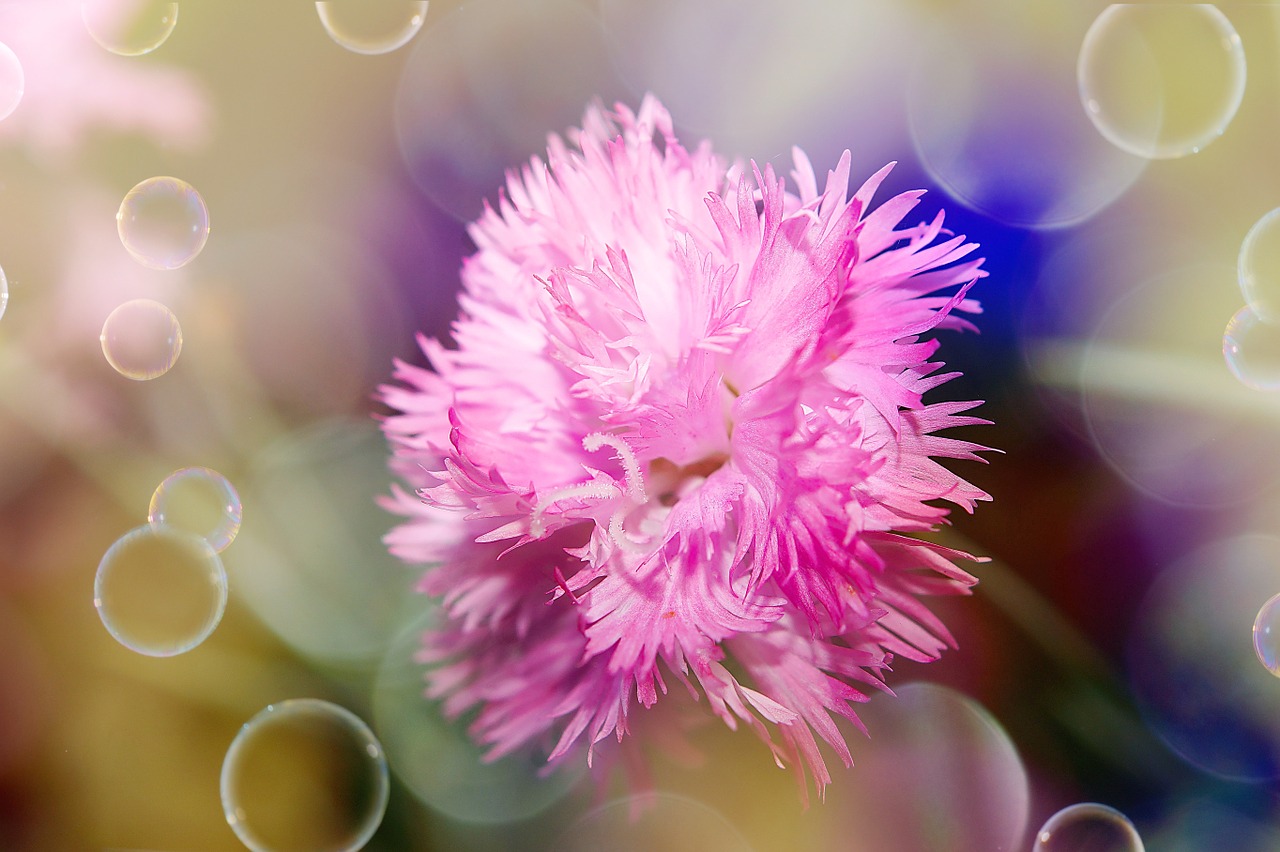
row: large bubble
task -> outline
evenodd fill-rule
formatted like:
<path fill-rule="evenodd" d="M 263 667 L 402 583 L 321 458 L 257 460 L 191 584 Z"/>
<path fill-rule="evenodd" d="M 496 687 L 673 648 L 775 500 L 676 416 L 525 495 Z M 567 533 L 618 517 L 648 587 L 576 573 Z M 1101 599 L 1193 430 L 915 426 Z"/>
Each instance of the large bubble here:
<path fill-rule="evenodd" d="M 1190 554 L 1164 570 L 1150 589 L 1133 624 L 1128 656 L 1129 679 L 1150 728 L 1187 762 L 1218 777 L 1257 782 L 1280 777 L 1280 718 L 1275 713 L 1276 679 L 1256 659 L 1250 632 L 1261 606 L 1280 590 L 1280 538 L 1252 535 L 1216 542 Z"/>
<path fill-rule="evenodd" d="M 837 810 L 833 837 L 857 837 L 861 848 L 887 852 L 918 852 L 923 849 L 946 849 L 955 852 L 978 852 L 1019 848 L 1026 832 L 1030 801 L 1027 773 L 1017 752 L 1002 726 L 976 701 L 950 688 L 918 681 L 896 688 L 897 697 L 877 695 L 859 713 L 871 734 L 869 739 L 853 739 L 855 767 L 828 790 L 825 808 Z"/>
<path fill-rule="evenodd" d="M 651 793 L 627 797 L 596 809 L 576 821 L 557 840 L 553 847 L 564 852 L 648 852 L 652 850 L 697 850 L 701 852 L 751 852 L 751 847 L 729 821 L 710 807 L 688 798 L 664 793 Z"/>
<path fill-rule="evenodd" d="M 221 774 L 221 798 L 226 819 L 240 840 L 254 852 L 312 849 L 330 852 L 354 852 L 364 847 L 381 823 L 389 798 L 389 779 L 382 747 L 362 719 L 342 707 L 320 699 L 294 699 L 271 704 L 243 725 L 226 753 Z"/>
<path fill-rule="evenodd" d="M 944 15 L 929 32 L 927 47 L 909 76 L 907 107 L 913 144 L 925 169 L 950 195 L 968 207 L 1004 223 L 1031 228 L 1055 228 L 1078 224 L 1110 205 L 1132 185 L 1145 168 L 1145 161 L 1108 145 L 1080 112 L 1069 75 L 1075 56 L 1062 50 L 1064 34 L 1045 32 L 1040 8 L 1021 3 L 995 2 Z M 1064 6 L 1052 18 L 1054 25 L 1069 34 L 1084 24 Z"/>
<path fill-rule="evenodd" d="M 1237 303 L 1232 268 L 1204 264 L 1176 269 L 1129 288 L 1102 317 L 1082 356 L 1076 356 L 1083 411 L 1090 435 L 1104 461 L 1144 495 L 1176 506 L 1207 507 L 1239 504 L 1275 486 L 1280 479 L 1280 458 L 1270 451 L 1270 438 L 1258 426 L 1274 416 L 1266 400 L 1234 380 L 1223 357 L 1222 317 Z M 1059 359 L 1062 370 L 1072 367 L 1065 359 Z"/>
<path fill-rule="evenodd" d="M 440 702 L 426 698 L 425 666 L 417 661 L 422 634 L 441 618 L 427 597 L 417 598 L 421 613 L 406 626 L 391 646 L 378 671 L 373 693 L 374 725 L 386 748 L 392 771 L 418 800 L 455 821 L 472 824 L 498 824 L 526 819 L 541 812 L 566 795 L 585 770 L 581 760 L 572 761 L 550 774 L 546 773 L 545 755 L 527 750 L 490 763 L 483 759 L 483 750 L 470 739 L 461 721 L 448 721 L 442 716 Z"/>
<path fill-rule="evenodd" d="M 107 631 L 124 646 L 146 656 L 164 657 L 184 653 L 198 646 L 214 631 L 222 617 L 227 599 L 227 577 L 219 557 L 203 538 L 180 530 L 147 525 L 135 529 L 120 538 L 103 555 L 94 582 L 94 604 Z"/>
<path fill-rule="evenodd" d="M 1099 133 L 1116 147 L 1147 158 L 1175 158 L 1198 152 L 1224 132 L 1242 101 L 1246 79 L 1246 66 L 1241 39 L 1225 15 L 1213 4 L 1155 4 L 1111 4 L 1097 17 L 1082 42 L 1077 69 L 1080 101 Z"/>
<path fill-rule="evenodd" d="M 320 22 L 334 42 L 352 52 L 367 55 L 377 55 L 391 52 L 407 44 L 423 26 L 428 8 L 427 0 L 320 0 L 315 4 Z"/>

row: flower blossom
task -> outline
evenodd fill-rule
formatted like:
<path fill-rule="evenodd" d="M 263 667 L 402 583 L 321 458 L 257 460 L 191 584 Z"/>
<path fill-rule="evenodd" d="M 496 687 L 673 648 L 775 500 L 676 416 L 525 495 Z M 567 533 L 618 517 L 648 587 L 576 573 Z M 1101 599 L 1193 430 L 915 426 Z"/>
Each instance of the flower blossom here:
<path fill-rule="evenodd" d="M 636 713 L 658 704 L 676 685 L 702 700 L 732 728 L 744 723 L 821 792 L 831 780 L 818 737 L 849 767 L 853 758 L 834 717 L 860 724 L 853 707 L 881 688 L 893 655 L 928 662 L 954 641 L 920 598 L 966 593 L 975 580 L 955 562 L 974 558 L 908 535 L 935 529 L 948 513 L 941 500 L 968 510 L 988 496 L 934 459 L 977 459 L 982 446 L 934 433 L 984 421 L 967 413 L 977 402 L 922 402 L 922 395 L 958 374 L 940 372 L 932 329 L 973 327 L 958 314 L 978 312 L 967 291 L 984 274 L 963 237 L 942 236 L 944 219 L 898 228 L 922 192 L 906 192 L 873 209 L 870 198 L 891 167 L 880 170 L 849 198 L 847 150 L 820 190 L 806 155 L 794 149 L 793 190 L 767 166 L 725 164 L 705 142 L 692 152 L 682 147 L 660 102 L 648 96 L 638 110 L 589 108 L 581 128 L 550 140 L 547 158 L 509 174 L 505 194 L 469 228 L 477 249 L 464 263 L 455 349 L 420 337 L 431 370 L 401 362 L 381 397 L 396 413 L 385 419 L 394 472 L 417 492 L 395 487 L 385 504 L 407 519 L 386 537 L 397 557 L 428 566 L 419 590 L 442 599 L 443 624 L 424 637 L 427 691 L 452 716 L 476 709 L 470 732 L 493 760 L 526 745 L 542 745 L 555 764 L 580 745 L 626 735 Z"/>

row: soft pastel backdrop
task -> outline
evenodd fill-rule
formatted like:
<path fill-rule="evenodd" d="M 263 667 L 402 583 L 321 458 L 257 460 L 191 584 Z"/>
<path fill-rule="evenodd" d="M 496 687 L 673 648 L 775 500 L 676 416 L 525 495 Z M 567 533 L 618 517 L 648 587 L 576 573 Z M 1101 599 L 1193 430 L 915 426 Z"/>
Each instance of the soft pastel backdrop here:
<path fill-rule="evenodd" d="M 939 393 L 988 400 L 981 412 L 997 424 L 967 435 L 1004 451 L 964 474 L 995 497 L 942 536 L 989 556 L 974 597 L 939 605 L 960 646 L 930 666 L 900 664 L 890 681 L 903 695 L 873 700 L 851 771 L 839 772 L 826 800 L 802 811 L 793 783 L 754 738 L 709 725 L 690 734 L 702 757 L 655 755 L 655 786 L 667 795 L 634 826 L 618 808 L 592 819 L 647 849 L 985 850 L 996 835 L 1029 850 L 1037 826 L 1062 805 L 1099 800 L 1128 813 L 1152 850 L 1280 848 L 1280 684 L 1253 657 L 1249 630 L 1258 607 L 1280 588 L 1280 398 L 1239 384 L 1222 359 L 1222 328 L 1242 304 L 1235 264 L 1246 231 L 1280 202 L 1280 5 L 1224 4 L 1248 63 L 1243 100 L 1224 134 L 1191 156 L 1151 161 L 1117 150 L 1089 124 L 1076 89 L 1077 56 L 1102 3 L 1011 0 L 432 0 L 421 32 L 388 55 L 360 55 L 335 44 L 309 1 L 181 0 L 179 22 L 166 43 L 143 57 L 113 56 L 88 37 L 75 2 L 0 0 L 0 37 L 25 67 L 24 100 L 0 125 L 0 258 L 11 296 L 0 322 L 0 849 L 240 849 L 218 802 L 221 759 L 240 725 L 269 702 L 312 695 L 344 705 L 374 725 L 396 768 L 387 816 L 368 849 L 485 850 L 570 848 L 591 809 L 626 792 L 572 776 L 540 781 L 522 764 L 482 768 L 464 741 L 420 702 L 409 650 L 430 606 L 411 592 L 416 572 L 387 557 L 380 540 L 393 520 L 374 503 L 390 486 L 372 396 L 396 356 L 421 363 L 412 334 L 448 335 L 460 260 L 470 249 L 463 227 L 512 167 L 580 118 L 585 103 L 660 95 L 687 141 L 710 137 L 721 152 L 786 167 L 796 144 L 823 170 L 849 147 L 856 177 L 898 160 L 884 193 L 927 187 L 919 219 L 946 208 L 949 227 L 982 243 L 990 275 L 974 292 L 984 305 L 980 336 L 946 333 L 942 357 L 967 375 Z M 232 595 L 221 627 L 196 650 L 166 660 L 135 655 L 111 639 L 91 604 L 94 570 L 109 544 L 144 520 L 152 490 L 170 471 L 198 464 L 223 472 L 243 497 L 244 529 L 224 555 Z M 153 271 L 134 262 L 116 236 L 115 209 L 131 186 L 153 175 L 181 176 L 204 195 L 213 227 L 205 251 L 182 270 Z M 104 361 L 97 334 L 114 306 L 140 296 L 164 301 L 181 319 L 185 344 L 174 370 L 150 383 L 125 380 Z M 279 803 L 304 829 L 317 805 L 284 789 Z M 113 0 L 125 14 L 151 0 Z"/>

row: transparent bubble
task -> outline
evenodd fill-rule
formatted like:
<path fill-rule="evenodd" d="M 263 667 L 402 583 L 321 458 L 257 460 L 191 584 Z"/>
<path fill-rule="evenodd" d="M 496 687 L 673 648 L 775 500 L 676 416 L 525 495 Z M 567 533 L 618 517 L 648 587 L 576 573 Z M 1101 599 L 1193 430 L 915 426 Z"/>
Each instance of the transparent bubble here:
<path fill-rule="evenodd" d="M 366 724 L 347 709 L 319 699 L 296 699 L 270 704 L 242 726 L 228 750 L 221 770 L 221 797 L 225 818 L 243 844 L 255 852 L 275 852 L 287 849 L 309 849 L 346 852 L 364 847 L 380 825 L 389 799 L 389 779 L 382 747 Z"/>
<path fill-rule="evenodd" d="M 439 702 L 424 698 L 426 666 L 416 661 L 423 632 L 439 625 L 439 617 L 433 603 L 409 621 L 392 644 L 378 671 L 373 692 L 374 725 L 386 749 L 392 772 L 417 799 L 454 821 L 467 824 L 507 823 L 530 818 L 562 799 L 585 772 L 585 761 L 568 761 L 550 774 L 545 773 L 547 754 L 526 749 L 493 762 L 483 760 L 483 751 L 467 733 L 463 724 L 443 718 Z"/>
<path fill-rule="evenodd" d="M 1074 369 L 1088 434 L 1103 459 L 1132 486 L 1155 500 L 1175 505 L 1203 507 L 1237 505 L 1280 484 L 1280 458 L 1269 449 L 1274 439 L 1258 426 L 1270 403 L 1233 378 L 1221 354 L 1224 336 L 1221 318 L 1236 308 L 1233 266 L 1199 264 L 1176 268 L 1139 285 L 1114 278 L 1115 290 L 1127 290 L 1098 319 L 1091 341 L 1077 354 L 1058 352 L 1061 370 Z"/>
<path fill-rule="evenodd" d="M 876 695 L 858 711 L 872 737 L 850 736 L 857 769 L 841 777 L 827 792 L 826 809 L 834 809 L 838 822 L 830 831 L 832 838 L 859 837 L 857 848 L 888 852 L 918 852 L 925 849 L 946 849 L 952 852 L 986 852 L 997 849 L 1017 849 L 1026 831 L 1030 805 L 1028 779 L 1023 763 L 1003 727 L 976 701 L 954 690 L 935 684 L 917 682 L 894 688 L 898 697 Z M 828 848 L 844 848 L 836 839 Z"/>
<path fill-rule="evenodd" d="M 185 531 L 147 525 L 127 532 L 108 549 L 97 568 L 94 589 L 94 604 L 104 625 L 114 638 L 129 649 L 148 656 L 163 657 L 185 653 L 203 642 L 220 623 L 227 600 L 227 579 L 221 560 L 204 539 Z"/>
<path fill-rule="evenodd" d="M 647 852 L 651 850 L 698 850 L 702 852 L 751 852 L 751 848 L 729 821 L 710 807 L 685 797 L 662 793 L 631 796 L 605 805 L 587 814 L 566 830 L 552 847 L 563 852 Z"/>
<path fill-rule="evenodd" d="M 1280 593 L 1269 599 L 1260 609 L 1254 622 L 1252 632 L 1254 649 L 1258 659 L 1271 674 L 1280 677 Z"/>
<path fill-rule="evenodd" d="M 0 270 L 0 318 L 4 315 L 9 298 L 9 291 L 7 279 L 2 268 Z"/>
<path fill-rule="evenodd" d="M 400 149 L 413 182 L 442 210 L 467 222 L 481 214 L 485 197 L 495 201 L 508 169 L 529 161 L 530 156 L 545 157 L 548 128 L 580 125 L 584 106 L 595 98 L 609 105 L 620 99 L 637 104 L 612 72 L 604 35 L 593 13 L 579 0 L 488 0 L 482 3 L 466 3 L 444 16 L 415 43 L 405 63 L 396 96 L 396 130 Z"/>
<path fill-rule="evenodd" d="M 1196 153 L 1223 133 L 1241 104 L 1246 81 L 1246 64 L 1240 37 L 1223 13 L 1210 4 L 1114 4 L 1105 9 L 1091 26 L 1083 41 L 1077 67 L 1080 99 L 1089 118 L 1104 137 L 1119 148 L 1144 157 L 1165 159 Z"/>
<path fill-rule="evenodd" d="M 322 25 L 334 42 L 356 54 L 377 55 L 391 52 L 407 44 L 423 26 L 428 8 L 427 0 L 321 0 L 315 4 Z"/>
<path fill-rule="evenodd" d="M 1241 246 L 1238 261 L 1238 274 L 1240 287 L 1247 303 L 1257 316 L 1270 322 L 1280 321 L 1280 208 L 1276 208 L 1259 219 L 1248 232 Z"/>
<path fill-rule="evenodd" d="M 154 526 L 168 526 L 185 530 L 204 538 L 216 552 L 221 552 L 234 540 L 240 528 L 242 517 L 242 507 L 238 493 L 228 480 L 219 473 L 204 467 L 187 467 L 174 472 L 164 479 L 156 489 L 150 502 L 148 520 Z"/>
<path fill-rule="evenodd" d="M 412 588 L 416 580 L 380 541 L 388 526 L 388 516 L 376 501 L 386 489 L 386 443 L 370 418 L 315 423 L 266 447 L 237 481 L 238 489 L 258 522 L 242 529 L 227 557 L 228 570 L 240 596 L 267 627 L 304 656 L 336 663 L 377 666 L 403 622 L 405 608 L 416 603 Z M 377 583 L 367 581 L 374 574 L 385 580 Z"/>
<path fill-rule="evenodd" d="M 208 210 L 202 197 L 191 185 L 177 178 L 161 176 L 144 180 L 131 189 L 122 202 L 116 216 L 119 235 L 124 246 L 139 263 L 154 269 L 176 269 L 192 261 L 203 249 L 208 239 L 210 227 Z"/>
<path fill-rule="evenodd" d="M 177 26 L 179 3 L 166 0 L 87 0 L 81 7 L 83 21 L 90 35 L 100 46 L 114 54 L 131 57 L 147 54 L 164 44 Z"/>
<path fill-rule="evenodd" d="M 787 0 L 785 10 L 774 0 L 599 0 L 594 4 L 606 41 L 605 59 L 627 91 L 621 98 L 634 106 L 647 91 L 657 95 L 673 116 L 685 145 L 692 148 L 700 138 L 714 139 L 718 149 L 771 160 L 783 173 L 789 170 L 791 145 L 801 146 L 820 175 L 837 161 L 849 139 L 857 138 L 853 171 L 868 173 L 901 153 L 902 115 L 899 86 L 849 86 L 848 80 L 900 79 L 902 69 L 915 67 L 922 55 L 920 10 L 912 4 L 848 2 L 844 0 Z M 561 50 L 543 54 L 536 70 L 567 78 Z M 840 32 L 840 49 L 816 52 L 811 49 L 815 32 Z M 608 85 L 605 72 L 592 64 L 588 78 L 574 80 L 561 91 L 577 92 L 585 82 Z M 617 99 L 607 90 L 586 93 L 583 103 L 597 95 L 607 105 Z M 574 58 L 591 62 L 596 49 L 587 43 L 584 57 L 572 46 Z M 524 4 L 539 13 L 546 3 Z M 928 13 L 933 17 L 943 4 L 933 3 Z M 966 4 L 970 12 L 986 4 Z"/>
<path fill-rule="evenodd" d="M 1280 777 L 1280 719 L 1276 713 L 1276 680 L 1259 662 L 1247 635 L 1247 627 L 1257 616 L 1260 603 L 1280 589 L 1280 538 L 1252 535 L 1215 542 L 1196 550 L 1162 569 L 1135 615 L 1128 648 L 1127 671 L 1137 705 L 1150 729 L 1187 763 L 1217 777 L 1256 783 Z"/>
<path fill-rule="evenodd" d="M 1143 852 L 1144 848 L 1141 838 L 1132 824 L 1124 814 L 1108 806 L 1094 803 L 1081 803 L 1064 808 L 1049 818 L 1037 834 L 1033 852 Z"/>
<path fill-rule="evenodd" d="M 14 112 L 22 100 L 25 87 L 25 74 L 20 61 L 15 53 L 4 43 L 0 42 L 0 120 L 6 118 Z"/>
<path fill-rule="evenodd" d="M 100 337 L 103 352 L 109 364 L 119 373 L 127 378 L 138 381 L 154 379 L 168 372 L 176 362 L 182 349 L 182 332 L 176 317 L 164 304 L 148 299 L 136 299 L 120 305 L 106 319 Z"/>
<path fill-rule="evenodd" d="M 1079 224 L 1113 203 L 1133 185 L 1149 163 L 1107 143 L 1080 112 L 1071 76 L 1076 51 L 1061 49 L 1064 39 L 1036 39 L 1039 9 L 1032 4 L 990 0 L 980 4 L 964 4 L 938 20 L 908 80 L 906 104 L 912 143 L 926 171 L 958 202 L 998 221 L 1026 228 L 1049 229 Z"/>
<path fill-rule="evenodd" d="M 1238 310 L 1227 324 L 1223 337 L 1223 353 L 1228 367 L 1239 381 L 1255 390 L 1270 391 L 1280 390 L 1280 324 L 1261 320 L 1251 307 L 1247 306 Z"/>

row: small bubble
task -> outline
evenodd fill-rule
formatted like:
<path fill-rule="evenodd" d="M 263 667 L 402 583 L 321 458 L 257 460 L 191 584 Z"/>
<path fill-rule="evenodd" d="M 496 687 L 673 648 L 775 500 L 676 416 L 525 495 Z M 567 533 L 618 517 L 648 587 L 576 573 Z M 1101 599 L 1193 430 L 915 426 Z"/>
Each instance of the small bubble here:
<path fill-rule="evenodd" d="M 1245 58 L 1239 36 L 1223 12 L 1210 4 L 1111 4 L 1097 17 L 1084 38 L 1076 69 L 1081 102 L 1098 131 L 1117 147 L 1141 157 L 1164 159 L 1194 154 L 1222 134 L 1241 104 L 1247 76 Z"/>
<path fill-rule="evenodd" d="M 21 102 L 25 87 L 25 75 L 21 62 L 15 53 L 4 43 L 0 42 L 0 121 L 11 115 Z"/>
<path fill-rule="evenodd" d="M 1066 807 L 1049 818 L 1037 834 L 1033 852 L 1143 852 L 1144 846 L 1140 836 L 1129 819 L 1122 813 L 1105 805 L 1093 803 L 1082 803 Z"/>
<path fill-rule="evenodd" d="M 228 749 L 221 771 L 221 797 L 225 818 L 242 843 L 255 852 L 285 849 L 323 849 L 335 852 L 351 852 L 365 846 L 380 824 L 389 798 L 389 777 L 383 750 L 367 724 L 346 709 L 319 699 L 296 699 L 273 703 L 244 724 Z"/>
<path fill-rule="evenodd" d="M 137 381 L 154 379 L 168 372 L 176 362 L 182 349 L 182 332 L 176 317 L 167 307 L 160 303 L 149 299 L 138 299 L 119 305 L 106 319 L 100 337 L 103 352 L 109 364 L 119 373 L 127 378 Z"/>
<path fill-rule="evenodd" d="M 242 507 L 238 493 L 228 480 L 219 473 L 204 467 L 187 467 L 174 472 L 164 479 L 155 490 L 150 503 L 148 518 L 153 527 L 168 526 L 181 529 L 203 537 L 216 552 L 222 552 L 236 537 L 242 521 Z"/>
<path fill-rule="evenodd" d="M 4 315 L 9 298 L 9 291 L 7 279 L 2 268 L 0 270 L 0 318 Z"/>
<path fill-rule="evenodd" d="M 1246 306 L 1238 311 L 1227 324 L 1223 338 L 1223 353 L 1229 368 L 1239 381 L 1251 388 L 1262 391 L 1280 390 L 1280 324 L 1274 324 L 1260 319 L 1251 307 Z"/>
<path fill-rule="evenodd" d="M 322 25 L 333 41 L 350 51 L 361 54 L 374 55 L 389 53 L 408 43 L 423 26 L 428 8 L 427 0 L 321 0 L 315 4 Z"/>
<path fill-rule="evenodd" d="M 1260 218 L 1250 229 L 1242 243 L 1238 258 L 1238 274 L 1239 284 L 1247 303 L 1258 317 L 1270 322 L 1280 321 L 1280 208 L 1276 208 Z"/>
<path fill-rule="evenodd" d="M 227 579 L 221 560 L 204 539 L 180 530 L 146 525 L 127 532 L 109 548 L 98 566 L 94 588 L 94 604 L 105 627 L 116 640 L 129 649 L 148 656 L 163 657 L 185 653 L 203 642 L 219 624 L 227 602 Z"/>
<path fill-rule="evenodd" d="M 1252 633 L 1254 649 L 1258 659 L 1271 674 L 1280 677 L 1280 593 L 1268 600 L 1260 609 L 1255 620 Z"/>
<path fill-rule="evenodd" d="M 118 232 L 123 245 L 140 264 L 155 269 L 174 269 L 184 266 L 196 257 L 206 245 L 210 230 L 208 210 L 202 197 L 191 185 L 177 178 L 161 176 L 147 179 L 134 186 L 123 199 L 116 216 Z"/>
<path fill-rule="evenodd" d="M 87 0 L 81 5 L 82 19 L 89 34 L 101 47 L 116 55 L 132 57 L 148 54 L 164 44 L 176 27 L 178 18 L 178 3 L 165 0 L 135 0 L 123 3 L 118 0 Z"/>

